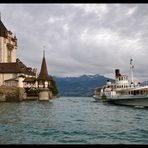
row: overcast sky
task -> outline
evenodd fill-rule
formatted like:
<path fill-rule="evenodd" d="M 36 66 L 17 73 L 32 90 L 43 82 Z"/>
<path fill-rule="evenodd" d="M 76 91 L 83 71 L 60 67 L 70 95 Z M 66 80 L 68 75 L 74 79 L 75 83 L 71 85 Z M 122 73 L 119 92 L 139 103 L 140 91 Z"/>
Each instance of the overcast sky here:
<path fill-rule="evenodd" d="M 100 74 L 105 76 L 114 78 L 114 70 L 119 68 L 122 74 L 126 74 L 130 76 L 130 58 L 133 58 L 134 70 L 134 77 L 140 81 L 148 80 L 148 4 L 71 4 L 52 4 L 0 4 L 1 19 L 7 29 L 12 31 L 16 35 L 18 42 L 17 56 L 24 64 L 33 68 L 37 68 L 39 72 L 43 54 L 44 45 L 45 47 L 45 53 L 48 70 L 50 75 L 61 76 L 79 76 L 85 74 Z"/>

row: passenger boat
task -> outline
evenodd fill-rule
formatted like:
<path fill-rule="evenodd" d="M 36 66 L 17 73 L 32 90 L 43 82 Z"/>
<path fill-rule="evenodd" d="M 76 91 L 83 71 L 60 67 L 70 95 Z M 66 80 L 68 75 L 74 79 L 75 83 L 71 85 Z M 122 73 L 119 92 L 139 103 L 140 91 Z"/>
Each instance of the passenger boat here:
<path fill-rule="evenodd" d="M 148 85 L 141 85 L 139 81 L 138 83 L 133 80 L 133 69 L 134 67 L 132 63 L 132 61 L 134 60 L 130 59 L 130 65 L 131 77 L 131 81 L 128 80 L 128 76 L 126 75 L 121 74 L 119 69 L 115 69 L 115 83 L 111 83 L 110 81 L 106 81 L 108 82 L 103 86 L 100 88 L 95 89 L 95 93 L 93 97 L 94 98 L 97 100 L 100 100 L 116 104 L 121 105 L 128 105 L 138 107 L 148 107 Z"/>

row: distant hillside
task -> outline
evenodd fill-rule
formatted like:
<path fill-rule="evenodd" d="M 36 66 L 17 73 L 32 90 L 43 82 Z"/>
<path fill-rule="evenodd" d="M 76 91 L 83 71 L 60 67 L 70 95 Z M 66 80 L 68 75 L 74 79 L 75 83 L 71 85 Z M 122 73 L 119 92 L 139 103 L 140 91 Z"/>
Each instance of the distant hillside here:
<path fill-rule="evenodd" d="M 108 79 L 113 82 L 115 80 L 107 78 L 98 74 L 94 75 L 83 75 L 79 77 L 57 77 L 53 76 L 54 80 L 55 80 L 59 91 L 59 95 L 62 96 L 92 96 L 95 88 L 101 86 L 105 84 Z"/>

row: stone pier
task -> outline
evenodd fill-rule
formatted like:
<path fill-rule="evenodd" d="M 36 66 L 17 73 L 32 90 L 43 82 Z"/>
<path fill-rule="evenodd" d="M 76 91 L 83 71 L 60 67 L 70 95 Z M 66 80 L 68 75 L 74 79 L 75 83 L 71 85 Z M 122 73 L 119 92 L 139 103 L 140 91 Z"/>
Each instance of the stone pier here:
<path fill-rule="evenodd" d="M 25 92 L 24 88 L 14 87 L 7 86 L 3 85 L 4 86 L 0 86 L 0 101 L 6 101 L 10 102 L 17 101 L 22 101 L 27 99 L 27 96 Z"/>
<path fill-rule="evenodd" d="M 38 100 L 43 101 L 48 101 L 49 99 L 49 89 L 47 88 L 40 88 L 39 91 L 39 96 Z"/>
<path fill-rule="evenodd" d="M 38 100 L 41 101 L 47 101 L 53 98 L 52 93 L 48 88 L 40 88 L 39 91 L 39 95 Z"/>

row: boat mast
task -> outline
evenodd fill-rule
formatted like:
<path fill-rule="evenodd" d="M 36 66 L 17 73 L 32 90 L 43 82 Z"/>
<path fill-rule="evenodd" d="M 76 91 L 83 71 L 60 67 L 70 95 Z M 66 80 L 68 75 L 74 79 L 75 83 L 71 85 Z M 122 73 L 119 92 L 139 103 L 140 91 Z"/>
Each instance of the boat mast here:
<path fill-rule="evenodd" d="M 132 63 L 133 59 L 131 57 L 130 62 L 130 66 L 131 78 L 131 83 L 133 83 L 133 69 L 134 67 Z"/>

